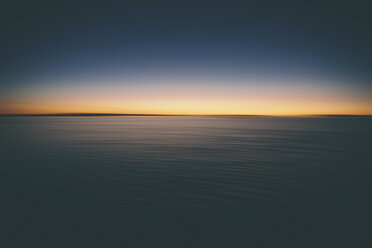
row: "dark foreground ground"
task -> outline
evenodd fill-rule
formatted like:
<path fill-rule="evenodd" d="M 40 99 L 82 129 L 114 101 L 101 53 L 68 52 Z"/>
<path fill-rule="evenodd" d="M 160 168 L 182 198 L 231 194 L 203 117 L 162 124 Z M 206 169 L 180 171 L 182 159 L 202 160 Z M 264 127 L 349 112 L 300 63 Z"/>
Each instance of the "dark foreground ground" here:
<path fill-rule="evenodd" d="M 0 168 L 2 217 L 1 247 L 222 247 L 372 247 L 372 118 L 325 118 L 215 117 L 61 117 L 0 117 L 0 132 L 1 164 Z"/>

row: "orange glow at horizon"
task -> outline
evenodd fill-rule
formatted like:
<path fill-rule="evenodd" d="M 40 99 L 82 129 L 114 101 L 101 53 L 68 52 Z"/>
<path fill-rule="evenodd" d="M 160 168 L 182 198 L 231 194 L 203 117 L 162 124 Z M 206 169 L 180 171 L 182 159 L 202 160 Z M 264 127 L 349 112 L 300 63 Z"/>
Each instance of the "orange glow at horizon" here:
<path fill-rule="evenodd" d="M 177 84 L 165 83 L 153 80 L 150 84 L 143 83 L 122 84 L 118 83 L 98 84 L 79 84 L 69 85 L 61 84 L 52 86 L 42 85 L 19 89 L 0 98 L 0 114 L 52 114 L 75 113 L 99 113 L 132 114 L 197 115 L 276 115 L 280 116 L 299 115 L 326 115 L 330 114 L 341 115 L 372 115 L 372 100 L 368 92 L 362 96 L 360 89 L 356 90 L 351 87 L 336 87 L 322 85 L 285 83 L 279 84 L 259 83 L 248 85 L 235 83 L 218 83 L 212 84 L 205 81 L 199 84 L 194 80 Z"/>
<path fill-rule="evenodd" d="M 63 97 L 51 99 L 13 99 L 1 102 L 0 113 L 5 114 L 49 114 L 72 113 L 105 113 L 128 114 L 154 114 L 187 115 L 310 115 L 333 114 L 368 115 L 372 115 L 372 101 L 353 99 L 323 99 L 300 97 L 241 97 L 237 96 L 223 97 L 173 96 L 167 97 L 157 96 L 133 97 L 135 96 L 122 99 L 105 97 L 101 98 L 90 97 L 75 98 L 67 97 Z"/>

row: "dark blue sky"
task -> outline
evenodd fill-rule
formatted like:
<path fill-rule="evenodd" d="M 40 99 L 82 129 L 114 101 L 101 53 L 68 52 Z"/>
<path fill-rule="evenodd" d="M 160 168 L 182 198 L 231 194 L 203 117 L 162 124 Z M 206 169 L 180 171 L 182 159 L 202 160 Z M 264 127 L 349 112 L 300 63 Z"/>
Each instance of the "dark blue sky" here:
<path fill-rule="evenodd" d="M 180 75 L 245 78 L 251 76 L 263 77 L 320 79 L 325 82 L 329 81 L 345 83 L 362 92 L 371 90 L 371 73 L 372 43 L 370 6 L 367 1 L 296 1 L 292 2 L 276 1 L 154 1 L 9 1 L 3 7 L 2 21 L 3 39 L 1 49 L 1 86 L 5 95 L 9 89 L 13 92 L 36 84 L 60 84 L 72 79 L 90 78 L 117 75 Z"/>

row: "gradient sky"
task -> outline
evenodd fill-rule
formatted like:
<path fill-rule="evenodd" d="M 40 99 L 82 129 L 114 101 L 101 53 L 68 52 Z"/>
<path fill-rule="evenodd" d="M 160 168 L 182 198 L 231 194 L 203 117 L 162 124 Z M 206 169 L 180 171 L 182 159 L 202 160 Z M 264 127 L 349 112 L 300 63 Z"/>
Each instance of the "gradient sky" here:
<path fill-rule="evenodd" d="M 77 113 L 180 114 L 248 114 L 287 115 L 336 114 L 372 114 L 372 72 L 371 68 L 372 50 L 371 17 L 367 1 L 344 2 L 340 1 L 297 1 L 293 3 L 278 1 L 175 1 L 133 1 L 10 1 L 4 7 L 1 22 L 4 40 L 1 47 L 0 114 Z"/>

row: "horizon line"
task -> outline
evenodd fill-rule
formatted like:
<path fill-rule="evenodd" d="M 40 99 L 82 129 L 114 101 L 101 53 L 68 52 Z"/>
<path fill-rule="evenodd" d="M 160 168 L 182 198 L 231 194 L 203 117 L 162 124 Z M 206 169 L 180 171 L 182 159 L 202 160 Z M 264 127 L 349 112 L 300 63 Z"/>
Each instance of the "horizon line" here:
<path fill-rule="evenodd" d="M 303 115 L 299 114 L 295 115 L 260 115 L 254 114 L 256 115 L 242 114 L 131 114 L 109 113 L 48 113 L 44 114 L 0 114 L 0 117 L 137 117 L 135 116 L 142 117 L 147 117 L 145 116 L 151 117 L 162 116 L 167 117 L 165 116 L 174 117 L 190 116 L 211 117 L 372 117 L 372 115 L 366 114 L 367 115 L 345 114 L 317 114 Z"/>

